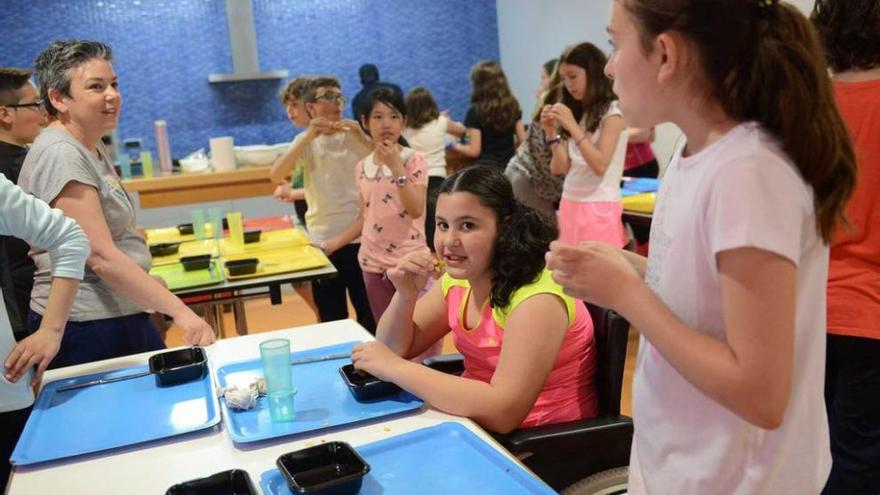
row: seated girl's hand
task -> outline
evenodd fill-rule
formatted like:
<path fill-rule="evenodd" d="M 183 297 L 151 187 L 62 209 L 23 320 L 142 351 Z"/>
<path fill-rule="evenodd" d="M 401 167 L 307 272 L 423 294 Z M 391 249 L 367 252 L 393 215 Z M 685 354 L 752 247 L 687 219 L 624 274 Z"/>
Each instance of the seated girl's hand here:
<path fill-rule="evenodd" d="M 374 143 L 374 155 L 377 164 L 383 164 L 389 167 L 392 173 L 397 176 L 406 174 L 403 162 L 401 157 L 398 143 L 385 140 L 384 141 L 376 140 Z"/>
<path fill-rule="evenodd" d="M 411 298 L 416 298 L 426 285 L 429 277 L 434 273 L 437 267 L 437 261 L 434 256 L 427 252 L 418 251 L 410 253 L 399 260 L 397 265 L 386 272 L 387 277 L 392 282 L 396 289 L 403 296 Z"/>
<path fill-rule="evenodd" d="M 387 346 L 377 341 L 374 341 L 354 346 L 351 357 L 355 369 L 364 371 L 383 381 L 393 381 L 393 369 L 403 361 L 403 359 L 390 350 Z"/>
<path fill-rule="evenodd" d="M 33 376 L 30 385 L 35 387 L 41 380 L 44 372 L 59 350 L 63 333 L 40 327 L 36 332 L 19 342 L 8 356 L 4 364 L 5 370 L 4 374 L 7 380 L 14 383 L 29 369 L 36 366 L 36 371 Z"/>
<path fill-rule="evenodd" d="M 618 248 L 601 242 L 583 242 L 577 246 L 566 245 L 554 240 L 550 245 L 550 250 L 546 255 L 546 267 L 552 271 L 552 278 L 562 286 L 566 294 L 576 298 L 582 299 L 602 307 L 619 310 L 621 303 L 634 293 L 633 289 L 644 283 L 635 270 Z"/>

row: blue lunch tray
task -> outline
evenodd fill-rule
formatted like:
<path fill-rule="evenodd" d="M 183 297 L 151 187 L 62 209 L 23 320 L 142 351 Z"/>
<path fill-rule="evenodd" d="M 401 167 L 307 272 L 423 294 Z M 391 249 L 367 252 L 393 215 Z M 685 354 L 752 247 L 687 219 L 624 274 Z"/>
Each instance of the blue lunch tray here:
<path fill-rule="evenodd" d="M 657 192 L 659 188 L 659 180 L 652 178 L 643 178 L 633 178 L 623 181 L 621 189 L 638 192 Z"/>
<path fill-rule="evenodd" d="M 86 382 L 104 377 L 112 377 L 147 371 L 146 365 L 59 380 L 46 384 L 42 389 L 11 458 L 12 464 L 20 466 L 39 463 L 153 441 L 213 427 L 221 421 L 209 373 L 203 379 L 166 387 L 158 387 L 153 374 L 141 377 L 61 392 L 56 391 L 61 386 Z"/>
<path fill-rule="evenodd" d="M 248 410 L 236 410 L 229 407 L 224 398 L 220 400 L 226 428 L 233 441 L 237 443 L 247 443 L 320 430 L 403 413 L 420 409 L 424 402 L 404 391 L 376 401 L 362 403 L 355 400 L 337 369 L 351 361 L 347 358 L 293 365 L 293 382 L 297 392 L 294 398 L 296 416 L 293 421 L 275 423 L 271 421 L 266 398 L 260 397 L 255 408 Z M 260 359 L 255 359 L 222 366 L 217 371 L 217 383 L 221 388 L 231 384 L 246 384 L 263 375 Z M 361 342 L 349 342 L 341 344 L 292 353 L 292 359 L 300 359 L 350 353 L 353 346 Z"/>
<path fill-rule="evenodd" d="M 459 423 L 446 422 L 432 427 L 421 429 L 355 448 L 370 466 L 370 471 L 365 477 L 359 495 L 389 495 L 418 493 L 422 495 L 441 495 L 473 493 L 482 495 L 541 494 L 556 494 L 554 490 L 530 474 Z M 276 468 L 261 474 L 261 486 L 266 495 L 287 495 L 292 494 L 283 475 Z"/>

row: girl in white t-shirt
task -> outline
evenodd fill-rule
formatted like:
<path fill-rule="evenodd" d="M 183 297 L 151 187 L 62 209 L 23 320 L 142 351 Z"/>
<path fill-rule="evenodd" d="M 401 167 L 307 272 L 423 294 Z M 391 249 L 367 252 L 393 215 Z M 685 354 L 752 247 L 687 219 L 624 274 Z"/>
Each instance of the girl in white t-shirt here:
<path fill-rule="evenodd" d="M 629 493 L 819 494 L 830 470 L 828 425 L 823 401 L 828 242 L 855 182 L 854 154 L 833 99 L 821 49 L 810 24 L 794 6 L 774 0 L 619 0 L 612 2 L 609 34 L 615 50 L 606 69 L 630 124 L 644 128 L 668 121 L 678 124 L 686 137 L 667 168 L 654 211 L 649 260 L 597 242 L 576 246 L 552 244 L 547 263 L 566 292 L 623 314 L 642 334 L 633 392 L 634 438 L 631 457 Z"/>
<path fill-rule="evenodd" d="M 559 59 L 557 73 L 561 83 L 561 102 L 543 107 L 540 120 L 552 155 L 550 167 L 552 173 L 565 176 L 558 214 L 560 241 L 570 243 L 592 240 L 604 242 L 619 247 L 626 245 L 626 237 L 621 218 L 620 185 L 625 157 L 626 125 L 616 104 L 610 83 L 603 73 L 607 60 L 603 52 L 590 43 L 580 43 L 566 49 Z"/>
<path fill-rule="evenodd" d="M 433 240 L 435 228 L 435 209 L 440 186 L 447 174 L 445 154 L 448 134 L 461 138 L 467 130 L 461 123 L 453 121 L 446 114 L 439 111 L 437 104 L 429 90 L 423 87 L 416 87 L 408 92 L 405 99 L 407 122 L 403 134 L 410 147 L 423 155 L 427 162 L 428 182 L 425 224 L 425 233 L 428 245 L 433 251 Z"/>

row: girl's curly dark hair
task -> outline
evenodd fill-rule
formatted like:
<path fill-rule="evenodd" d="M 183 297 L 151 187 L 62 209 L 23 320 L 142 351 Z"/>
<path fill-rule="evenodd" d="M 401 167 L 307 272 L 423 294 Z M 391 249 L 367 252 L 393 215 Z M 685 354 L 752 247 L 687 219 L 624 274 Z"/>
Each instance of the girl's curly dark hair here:
<path fill-rule="evenodd" d="M 492 274 L 491 307 L 503 308 L 509 305 L 513 293 L 521 287 L 535 281 L 545 267 L 544 256 L 551 242 L 558 237 L 558 230 L 535 210 L 518 202 L 515 198 L 510 182 L 499 168 L 486 165 L 476 165 L 461 170 L 446 178 L 440 187 L 440 194 L 467 192 L 473 194 L 481 204 L 495 212 L 497 221 L 497 235 L 493 248 L 493 255 L 490 267 Z"/>
<path fill-rule="evenodd" d="M 831 68 L 835 73 L 850 70 L 868 70 L 880 65 L 880 3 L 876 0 L 817 0 L 811 15 L 811 19 L 825 48 L 826 57 Z"/>

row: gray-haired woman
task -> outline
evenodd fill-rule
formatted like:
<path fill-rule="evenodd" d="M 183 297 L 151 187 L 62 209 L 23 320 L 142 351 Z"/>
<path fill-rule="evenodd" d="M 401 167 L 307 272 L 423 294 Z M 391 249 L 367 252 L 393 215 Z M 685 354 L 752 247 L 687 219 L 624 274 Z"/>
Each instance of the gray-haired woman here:
<path fill-rule="evenodd" d="M 53 121 L 37 138 L 24 163 L 19 182 L 22 188 L 63 211 L 68 216 L 76 220 L 89 237 L 91 248 L 85 276 L 73 306 L 60 351 L 51 367 L 63 366 L 163 348 L 164 344 L 149 320 L 147 311 L 154 310 L 170 316 L 183 329 L 185 340 L 191 344 L 209 344 L 215 339 L 212 329 L 180 300 L 147 273 L 152 260 L 143 238 L 137 233 L 134 208 L 116 173 L 101 140 L 102 136 L 116 127 L 122 101 L 115 72 L 111 64 L 111 48 L 101 42 L 73 40 L 55 42 L 39 55 L 35 63 L 41 96 Z M 51 261 L 47 253 L 39 252 L 35 257 L 37 268 L 28 323 L 31 328 L 38 326 L 45 307 Z"/>

